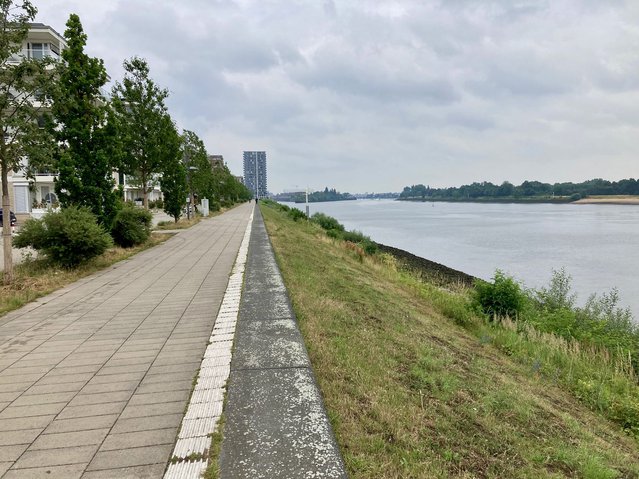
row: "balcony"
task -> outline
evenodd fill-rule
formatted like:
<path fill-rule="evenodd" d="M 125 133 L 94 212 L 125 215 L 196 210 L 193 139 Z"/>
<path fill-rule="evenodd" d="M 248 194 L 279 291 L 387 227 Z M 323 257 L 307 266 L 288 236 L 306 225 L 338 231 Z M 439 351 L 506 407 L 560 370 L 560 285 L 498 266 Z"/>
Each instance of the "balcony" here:
<path fill-rule="evenodd" d="M 44 45 L 44 48 L 34 49 L 24 49 L 14 54 L 9 58 L 8 62 L 14 64 L 20 63 L 26 59 L 30 59 L 41 60 L 47 58 L 52 58 L 56 60 L 60 60 L 60 55 L 56 52 Z"/>

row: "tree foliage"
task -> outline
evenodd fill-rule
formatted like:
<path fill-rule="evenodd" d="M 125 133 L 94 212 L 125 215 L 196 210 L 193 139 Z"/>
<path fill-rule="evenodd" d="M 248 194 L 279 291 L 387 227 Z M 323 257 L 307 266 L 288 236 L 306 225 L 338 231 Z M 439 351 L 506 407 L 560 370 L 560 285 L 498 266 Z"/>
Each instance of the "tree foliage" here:
<path fill-rule="evenodd" d="M 165 212 L 175 219 L 175 223 L 179 220 L 186 197 L 188 193 L 187 182 L 186 168 L 184 164 L 181 160 L 180 153 L 183 153 L 184 143 L 179 141 L 178 151 L 174 157 L 164 163 L 162 175 L 160 182 L 161 189 L 164 197 L 163 208 Z"/>
<path fill-rule="evenodd" d="M 209 160 L 207 152 L 203 142 L 194 132 L 185 130 L 182 137 L 183 141 L 183 159 L 187 172 L 188 185 L 192 193 L 199 199 L 209 198 L 211 209 L 215 210 L 222 206 L 228 206 L 240 201 L 246 201 L 252 197 L 249 190 L 233 176 L 226 165 L 217 165 L 213 167 Z"/>
<path fill-rule="evenodd" d="M 113 122 L 109 117 L 109 107 L 101 91 L 108 80 L 107 72 L 101 59 L 89 57 L 84 51 L 87 39 L 78 16 L 71 14 L 64 34 L 68 47 L 62 53 L 63 60 L 58 67 L 59 80 L 55 89 L 52 113 L 53 120 L 51 131 L 59 145 L 56 154 L 58 175 L 55 188 L 63 208 L 73 205 L 88 207 L 97 217 L 99 222 L 109 228 L 117 210 L 118 194 L 114 189 L 113 169 L 117 166 L 117 135 Z"/>
<path fill-rule="evenodd" d="M 46 132 L 39 127 L 38 121 L 48 104 L 48 90 L 51 84 L 51 69 L 47 68 L 49 61 L 24 58 L 21 49 L 29 30 L 29 24 L 35 17 L 37 10 L 28 0 L 17 2 L 10 0 L 0 0 L 0 172 L 3 210 L 7 212 L 11 209 L 8 179 L 9 171 L 22 168 L 21 160 L 27 156 L 34 165 L 50 160 L 51 148 L 52 144 Z M 4 283 L 11 283 L 13 275 L 12 268 L 10 214 L 3 214 Z"/>
<path fill-rule="evenodd" d="M 420 184 L 405 187 L 400 195 L 400 199 L 459 199 L 522 198 L 541 198 L 564 197 L 574 200 L 591 195 L 639 195 L 639 180 L 631 178 L 612 182 L 607 180 L 599 179 L 594 179 L 579 183 L 570 182 L 549 184 L 536 181 L 525 181 L 518 187 L 506 181 L 500 185 L 496 185 L 490 182 L 475 182 L 469 185 L 463 185 L 459 187 L 439 188 L 434 188 Z"/>
<path fill-rule="evenodd" d="M 124 62 L 125 75 L 122 82 L 117 82 L 112 91 L 112 102 L 116 121 L 119 127 L 123 149 L 122 162 L 122 171 L 142 189 L 144 205 L 148 209 L 148 193 L 158 179 L 168 161 L 172 160 L 176 155 L 174 138 L 177 134 L 165 104 L 168 91 L 159 87 L 150 77 L 150 69 L 145 59 L 134 57 Z"/>

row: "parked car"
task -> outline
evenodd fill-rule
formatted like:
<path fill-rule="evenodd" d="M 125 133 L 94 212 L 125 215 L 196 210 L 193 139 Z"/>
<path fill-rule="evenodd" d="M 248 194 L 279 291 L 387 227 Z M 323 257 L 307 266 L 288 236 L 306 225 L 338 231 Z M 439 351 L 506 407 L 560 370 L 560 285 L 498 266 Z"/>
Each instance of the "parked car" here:
<path fill-rule="evenodd" d="M 10 211 L 10 224 L 11 226 L 15 226 L 17 223 L 17 219 L 13 211 Z M 3 223 L 3 211 L 1 207 L 0 209 L 0 228 L 2 227 Z"/>

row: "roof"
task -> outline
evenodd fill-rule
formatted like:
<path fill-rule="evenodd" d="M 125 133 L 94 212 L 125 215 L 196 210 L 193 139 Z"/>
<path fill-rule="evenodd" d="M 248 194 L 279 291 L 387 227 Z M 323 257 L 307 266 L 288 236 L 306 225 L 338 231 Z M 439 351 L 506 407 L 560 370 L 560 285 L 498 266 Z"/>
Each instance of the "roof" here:
<path fill-rule="evenodd" d="M 43 23 L 38 22 L 28 23 L 30 30 L 48 30 L 55 34 L 60 39 L 64 41 L 64 37 L 60 34 L 53 28 L 50 26 Z"/>

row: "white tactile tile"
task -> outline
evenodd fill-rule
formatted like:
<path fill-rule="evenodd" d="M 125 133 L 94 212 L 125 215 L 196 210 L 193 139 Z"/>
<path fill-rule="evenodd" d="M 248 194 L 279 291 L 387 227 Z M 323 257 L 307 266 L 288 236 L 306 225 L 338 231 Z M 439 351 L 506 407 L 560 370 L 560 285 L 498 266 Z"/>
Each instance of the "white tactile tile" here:
<path fill-rule="evenodd" d="M 194 391 L 189 404 L 195 404 L 202 403 L 223 401 L 224 397 L 224 390 L 220 388 L 214 389 L 203 389 Z"/>
<path fill-rule="evenodd" d="M 198 437 L 178 439 L 174 450 L 174 455 L 177 457 L 187 457 L 192 454 L 206 454 L 210 448 L 211 442 L 211 438 L 208 436 L 198 436 Z"/>
<path fill-rule="evenodd" d="M 194 404 L 190 404 L 190 405 L 184 419 L 187 420 L 204 418 L 221 417 L 222 412 L 223 401 L 217 401 L 217 402 L 207 403 Z"/>
<path fill-rule="evenodd" d="M 201 367 L 199 374 L 199 377 L 203 379 L 210 377 L 219 377 L 228 378 L 230 371 L 230 366 L 229 365 L 225 366 Z"/>
<path fill-rule="evenodd" d="M 229 366 L 231 361 L 231 356 L 230 351 L 228 355 L 222 355 L 214 357 L 209 358 L 205 358 L 202 362 L 202 368 L 208 368 L 222 366 Z"/>
<path fill-rule="evenodd" d="M 173 464 L 170 464 L 164 476 L 164 479 L 194 479 L 202 477 L 203 474 L 207 466 L 207 461 L 203 460 L 202 461 L 186 462 L 181 462 Z"/>
<path fill-rule="evenodd" d="M 228 341 L 224 342 L 216 342 L 216 348 L 206 349 L 204 357 L 207 358 L 221 356 L 231 353 L 232 349 L 232 341 Z"/>
<path fill-rule="evenodd" d="M 211 439 L 208 435 L 215 432 L 223 408 L 224 388 L 229 376 L 233 340 L 238 317 L 245 266 L 247 258 L 253 215 L 251 215 L 236 260 L 210 339 L 201 365 L 197 382 L 181 427 L 173 454 L 174 458 L 184 459 L 194 453 L 204 454 L 210 446 Z M 206 469 L 207 461 L 184 461 L 169 464 L 163 479 L 199 479 Z"/>
<path fill-rule="evenodd" d="M 220 417 L 206 417 L 190 420 L 183 420 L 181 429 L 178 438 L 183 438 L 203 436 L 215 432 L 219 418 Z"/>

